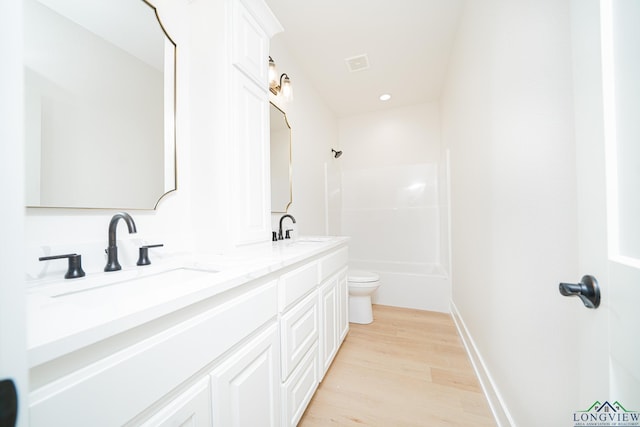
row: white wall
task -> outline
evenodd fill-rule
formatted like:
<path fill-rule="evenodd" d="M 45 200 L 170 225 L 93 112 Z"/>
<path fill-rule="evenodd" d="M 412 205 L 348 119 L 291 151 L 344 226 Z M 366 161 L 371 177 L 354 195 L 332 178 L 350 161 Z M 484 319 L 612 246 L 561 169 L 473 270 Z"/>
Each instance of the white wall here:
<path fill-rule="evenodd" d="M 450 287 L 443 260 L 449 253 L 441 247 L 441 197 L 442 187 L 440 132 L 440 110 L 437 102 L 358 115 L 340 119 L 340 147 L 345 152 L 339 160 L 342 165 L 342 232 L 352 237 L 350 245 L 350 266 L 380 273 L 382 284 L 373 301 L 382 304 L 441 311 L 449 311 Z"/>
<path fill-rule="evenodd" d="M 339 200 L 336 196 L 339 192 L 339 184 L 337 164 L 331 153 L 331 148 L 338 145 L 338 124 L 334 113 L 329 109 L 306 77 L 304 71 L 289 52 L 281 37 L 277 35 L 272 39 L 270 54 L 276 63 L 279 74 L 286 73 L 291 78 L 294 94 L 293 101 L 286 103 L 272 97 L 273 101 L 285 112 L 292 129 L 292 169 L 293 173 L 292 184 L 293 191 L 292 204 L 288 210 L 296 219 L 296 231 L 300 234 L 308 235 L 341 234 L 336 224 L 336 214 L 339 210 Z M 282 214 L 273 214 L 272 219 L 273 231 L 278 229 L 278 221 Z"/>
<path fill-rule="evenodd" d="M 576 360 L 559 349 L 571 347 L 575 339 L 569 328 L 557 327 L 571 324 L 570 311 L 558 293 L 558 281 L 578 279 L 577 260 L 575 149 L 573 131 L 570 21 L 568 0 L 488 0 L 481 2 L 467 1 L 461 20 L 443 97 L 443 143 L 450 150 L 451 168 L 452 253 L 454 313 L 463 321 L 477 356 L 484 361 L 485 373 L 495 386 L 488 394 L 493 403 L 504 407 L 497 415 L 503 426 L 509 421 L 521 427 L 569 424 L 571 412 L 581 407 L 574 392 L 577 379 Z"/>

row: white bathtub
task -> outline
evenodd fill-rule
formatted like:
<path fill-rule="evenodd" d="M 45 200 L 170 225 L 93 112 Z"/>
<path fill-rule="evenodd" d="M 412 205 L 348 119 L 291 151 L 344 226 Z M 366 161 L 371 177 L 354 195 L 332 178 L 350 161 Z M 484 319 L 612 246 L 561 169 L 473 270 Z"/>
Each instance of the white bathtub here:
<path fill-rule="evenodd" d="M 353 260 L 349 261 L 349 268 L 372 271 L 380 275 L 381 286 L 373 297 L 373 303 L 378 304 L 450 313 L 451 283 L 450 278 L 444 269 L 440 264 L 416 263 L 383 262 L 367 260 Z"/>

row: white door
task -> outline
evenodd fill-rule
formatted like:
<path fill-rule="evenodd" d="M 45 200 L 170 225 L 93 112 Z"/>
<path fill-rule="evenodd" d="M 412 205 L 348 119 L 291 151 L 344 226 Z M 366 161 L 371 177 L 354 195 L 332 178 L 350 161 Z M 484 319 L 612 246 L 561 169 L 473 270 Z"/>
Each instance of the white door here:
<path fill-rule="evenodd" d="M 22 133 L 22 32 L 21 9 L 22 4 L 20 0 L 1 0 L 0 5 L 0 46 L 0 114 L 0 183 L 2 190 L 0 214 L 0 380 L 9 379 L 17 386 L 19 407 L 18 426 L 28 426 L 26 406 L 27 386 L 24 304 L 24 272 L 22 268 L 23 238 L 22 228 L 24 205 L 23 200 Z M 0 420 L 2 427 L 13 423 L 6 406 L 8 387 L 12 384 L 7 381 L 0 383 Z"/>
<path fill-rule="evenodd" d="M 608 253 L 610 313 L 610 333 L 611 395 L 618 399 L 623 399 L 640 412 L 640 342 L 636 336 L 640 322 L 640 315 L 637 307 L 640 301 L 640 69 L 640 3 L 636 0 L 602 0 L 601 15 L 603 42 L 604 128 L 605 133 L 606 171 Z"/>
<path fill-rule="evenodd" d="M 574 318 L 582 341 L 577 353 L 581 383 L 576 385 L 582 407 L 575 408 L 574 425 L 582 421 L 591 421 L 592 414 L 608 411 L 610 425 L 626 421 L 633 425 L 640 426 L 640 340 L 636 337 L 640 326 L 640 28 L 640 2 L 636 0 L 572 0 L 572 6 L 578 179 L 580 268 L 582 274 L 591 274 L 598 279 L 602 293 L 601 306 L 595 310 L 586 308 Z M 604 402 L 609 402 L 612 407 L 603 407 Z M 576 297 L 575 304 L 582 304 Z"/>

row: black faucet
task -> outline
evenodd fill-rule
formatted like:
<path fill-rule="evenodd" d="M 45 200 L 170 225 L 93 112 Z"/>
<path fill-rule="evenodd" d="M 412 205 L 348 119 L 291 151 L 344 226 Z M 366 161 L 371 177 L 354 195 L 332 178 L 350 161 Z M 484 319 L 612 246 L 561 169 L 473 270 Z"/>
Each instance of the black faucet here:
<path fill-rule="evenodd" d="M 121 218 L 125 221 L 128 227 L 129 233 L 135 233 L 137 232 L 135 223 L 130 215 L 124 212 L 121 212 L 114 215 L 111 219 L 108 232 L 108 247 L 106 250 L 108 260 L 104 270 L 106 272 L 116 271 L 121 270 L 121 266 L 118 261 L 118 255 L 116 243 L 116 231 L 118 222 Z"/>
<path fill-rule="evenodd" d="M 280 218 L 279 225 L 278 240 L 283 240 L 283 233 L 282 224 L 284 219 L 286 218 L 290 218 L 295 225 L 296 221 L 295 219 L 292 215 L 288 214 L 285 214 Z M 287 231 L 287 238 L 289 237 Z"/>

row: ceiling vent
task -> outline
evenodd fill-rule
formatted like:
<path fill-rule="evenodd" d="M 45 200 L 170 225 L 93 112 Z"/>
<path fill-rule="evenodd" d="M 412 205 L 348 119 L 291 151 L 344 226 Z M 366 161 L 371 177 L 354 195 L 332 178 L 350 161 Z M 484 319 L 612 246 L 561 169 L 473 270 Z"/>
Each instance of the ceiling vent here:
<path fill-rule="evenodd" d="M 369 62 L 367 54 L 363 54 L 359 55 L 345 59 L 348 68 L 350 72 L 353 72 L 365 70 L 369 68 Z"/>

